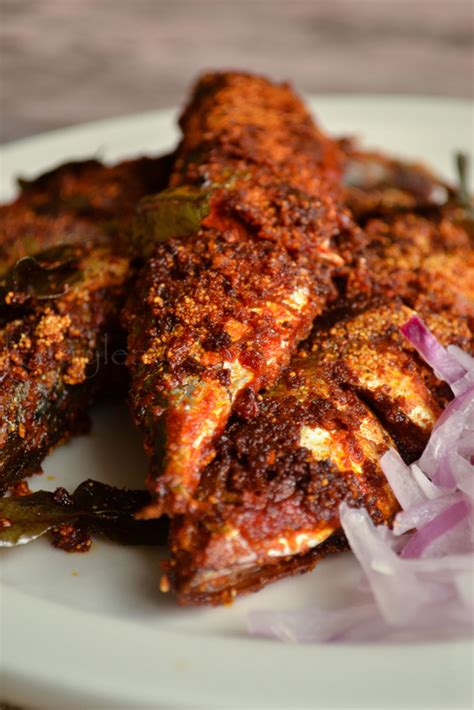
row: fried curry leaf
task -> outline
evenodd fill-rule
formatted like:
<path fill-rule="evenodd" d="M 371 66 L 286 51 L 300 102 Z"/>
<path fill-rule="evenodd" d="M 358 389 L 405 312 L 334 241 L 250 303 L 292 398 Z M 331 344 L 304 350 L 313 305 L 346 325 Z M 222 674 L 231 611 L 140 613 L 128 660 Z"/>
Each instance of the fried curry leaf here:
<path fill-rule="evenodd" d="M 144 198 L 140 203 L 134 229 L 133 248 L 142 256 L 149 256 L 153 249 L 156 242 L 164 241 L 172 237 L 180 237 L 187 236 L 199 230 L 201 222 L 210 212 L 210 192 L 187 186 L 175 188 L 169 188 L 157 194 Z"/>
<path fill-rule="evenodd" d="M 54 494 L 47 492 L 42 491 L 26 496 L 4 498 L 0 499 L 0 546 L 9 547 L 29 542 L 43 535 L 55 525 L 71 520 L 73 511 L 67 507 L 55 502 Z"/>
<path fill-rule="evenodd" d="M 35 256 L 26 256 L 18 260 L 6 276 L 0 288 L 3 293 L 10 295 L 10 304 L 12 300 L 17 305 L 30 299 L 41 300 L 53 299 L 62 296 L 78 276 L 78 260 L 76 250 L 70 246 L 62 245 L 48 250 Z"/>
<path fill-rule="evenodd" d="M 91 528 L 122 544 L 144 544 L 155 545 L 166 544 L 167 538 L 167 524 L 165 520 L 158 520 L 144 521 L 135 519 L 135 514 L 149 503 L 150 498 L 147 491 L 141 490 L 120 489 L 89 479 L 83 483 L 77 488 L 72 497 L 76 506 L 80 509 L 91 512 L 90 524 Z"/>
<path fill-rule="evenodd" d="M 47 533 L 57 526 L 66 523 L 77 523 L 123 544 L 137 544 L 158 545 L 166 543 L 167 526 L 163 520 L 140 521 L 134 520 L 134 514 L 150 501 L 146 491 L 122 490 L 89 479 L 81 484 L 71 496 L 62 487 L 53 492 L 39 491 L 26 496 L 0 498 L 0 547 L 11 547 L 30 542 Z"/>

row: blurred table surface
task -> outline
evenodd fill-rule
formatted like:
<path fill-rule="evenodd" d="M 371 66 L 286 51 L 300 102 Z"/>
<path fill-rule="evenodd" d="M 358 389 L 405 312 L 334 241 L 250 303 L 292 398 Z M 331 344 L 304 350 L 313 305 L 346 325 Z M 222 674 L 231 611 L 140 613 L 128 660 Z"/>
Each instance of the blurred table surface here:
<path fill-rule="evenodd" d="M 2 80 L 1 141 L 5 141 L 75 123 L 183 103 L 191 80 L 205 68 L 240 68 L 264 73 L 279 79 L 290 79 L 301 92 L 364 92 L 472 96 L 474 67 L 472 43 L 473 7 L 472 0 L 262 0 L 1 0 L 1 72 Z"/>

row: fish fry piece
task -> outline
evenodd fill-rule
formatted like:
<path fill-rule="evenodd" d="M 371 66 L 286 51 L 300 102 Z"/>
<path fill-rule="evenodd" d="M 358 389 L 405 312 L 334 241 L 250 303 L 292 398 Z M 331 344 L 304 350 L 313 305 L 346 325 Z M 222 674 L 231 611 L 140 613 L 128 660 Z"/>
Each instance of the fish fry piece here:
<path fill-rule="evenodd" d="M 151 255 L 125 313 L 129 332 L 129 361 L 132 377 L 131 405 L 135 420 L 145 433 L 145 446 L 151 460 L 147 486 L 157 501 L 143 512 L 144 517 L 181 513 L 193 507 L 193 495 L 204 467 L 213 459 L 215 443 L 233 410 L 254 409 L 256 392 L 274 383 L 301 339 L 307 336 L 314 318 L 336 294 L 332 280 L 353 259 L 361 237 L 338 198 L 340 152 L 337 143 L 325 136 L 314 124 L 306 108 L 287 85 L 275 85 L 262 78 L 245 74 L 223 73 L 202 76 L 180 121 L 183 135 L 168 191 L 143 201 L 137 222 L 136 238 L 139 249 Z"/>

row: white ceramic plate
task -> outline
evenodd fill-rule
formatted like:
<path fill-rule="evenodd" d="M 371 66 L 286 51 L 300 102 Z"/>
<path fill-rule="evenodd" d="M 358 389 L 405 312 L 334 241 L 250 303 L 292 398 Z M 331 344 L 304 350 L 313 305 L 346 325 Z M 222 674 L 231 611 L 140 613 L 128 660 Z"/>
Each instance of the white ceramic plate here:
<path fill-rule="evenodd" d="M 179 609 L 171 596 L 158 593 L 159 555 L 154 549 L 118 547 L 99 540 L 87 555 L 67 555 L 41 540 L 31 545 L 2 552 L 0 593 L 2 662 L 4 675 L 3 700 L 46 708 L 276 707 L 291 708 L 470 707 L 472 696 L 472 645 L 466 642 L 380 646 L 294 646 L 247 637 L 245 623 L 247 611 L 257 608 L 295 608 L 314 604 L 334 609 L 354 597 L 359 570 L 350 553 L 324 561 L 311 575 L 282 581 L 229 607 L 214 609 Z M 455 150 L 472 150 L 472 105 L 466 101 L 428 98 L 333 96 L 312 99 L 312 106 L 324 126 L 333 133 L 348 133 L 363 136 L 365 144 L 414 159 L 424 159 L 448 177 L 453 177 L 452 155 Z M 9 144 L 2 151 L 1 200 L 13 197 L 15 176 L 33 176 L 62 161 L 94 155 L 109 161 L 142 154 L 165 152 L 176 143 L 175 111 L 167 110 L 85 125 Z M 113 484 L 141 487 L 145 465 L 138 435 L 130 424 L 125 406 L 110 405 L 95 409 L 92 433 L 58 449 L 44 464 L 45 475 L 33 479 L 32 487 L 74 486 L 89 476 Z"/>

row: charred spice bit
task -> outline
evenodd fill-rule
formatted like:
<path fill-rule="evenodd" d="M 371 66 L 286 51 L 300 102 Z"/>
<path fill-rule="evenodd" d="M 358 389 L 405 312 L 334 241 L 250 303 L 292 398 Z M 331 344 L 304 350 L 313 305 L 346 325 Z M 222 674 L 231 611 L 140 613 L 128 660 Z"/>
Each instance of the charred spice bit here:
<path fill-rule="evenodd" d="M 71 523 L 65 523 L 56 527 L 51 530 L 52 541 L 52 545 L 57 548 L 69 553 L 77 552 L 82 553 L 88 552 L 92 544 L 92 539 L 86 528 L 80 525 Z"/>
<path fill-rule="evenodd" d="M 53 498 L 56 503 L 66 506 L 71 506 L 75 504 L 73 499 L 66 489 L 62 487 L 58 487 L 53 494 Z"/>

